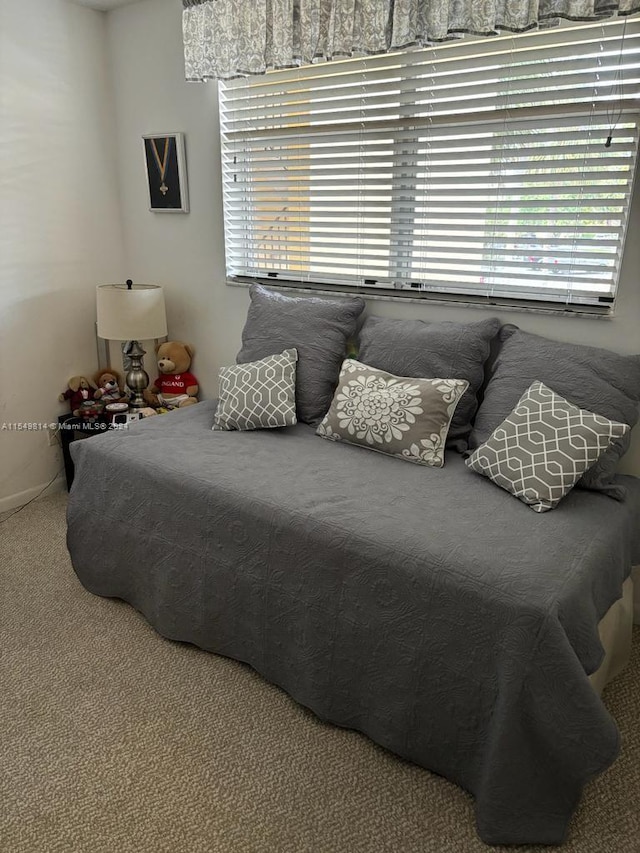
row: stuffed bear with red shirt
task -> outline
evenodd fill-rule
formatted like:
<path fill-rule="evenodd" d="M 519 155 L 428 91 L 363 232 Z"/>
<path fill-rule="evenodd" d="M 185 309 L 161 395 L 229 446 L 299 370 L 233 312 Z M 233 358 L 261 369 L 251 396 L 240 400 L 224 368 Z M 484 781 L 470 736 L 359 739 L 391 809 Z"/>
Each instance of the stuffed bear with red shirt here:
<path fill-rule="evenodd" d="M 184 407 L 198 402 L 197 396 L 199 388 L 196 377 L 189 370 L 194 353 L 193 346 L 179 341 L 170 341 L 161 344 L 156 348 L 157 360 L 159 375 L 149 390 L 145 392 L 145 401 L 154 406 L 164 406 L 168 408 Z"/>

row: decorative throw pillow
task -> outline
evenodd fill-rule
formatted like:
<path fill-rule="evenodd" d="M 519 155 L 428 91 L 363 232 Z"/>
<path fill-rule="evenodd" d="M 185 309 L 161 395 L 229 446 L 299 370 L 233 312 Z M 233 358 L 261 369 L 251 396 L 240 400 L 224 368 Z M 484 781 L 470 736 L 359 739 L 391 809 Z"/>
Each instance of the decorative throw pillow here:
<path fill-rule="evenodd" d="M 236 359 L 238 363 L 249 362 L 294 347 L 298 353 L 296 400 L 298 419 L 316 426 L 329 408 L 338 377 L 341 363 L 345 356 L 347 340 L 354 335 L 358 318 L 366 305 L 361 297 L 347 297 L 335 300 L 315 297 L 297 297 L 270 290 L 260 285 L 253 285 L 250 290 L 251 303 L 242 336 L 243 345 Z"/>
<path fill-rule="evenodd" d="M 447 444 L 462 452 L 466 450 L 472 419 L 478 404 L 477 396 L 484 380 L 484 365 L 489 356 L 491 342 L 498 333 L 500 322 L 496 317 L 470 323 L 444 322 L 427 322 L 415 319 L 407 320 L 367 317 L 360 332 L 359 357 L 361 361 L 373 367 L 404 377 L 434 377 L 467 379 L 469 387 L 456 410 L 449 430 Z"/>
<path fill-rule="evenodd" d="M 479 447 L 506 417 L 532 382 L 539 380 L 579 407 L 617 422 L 633 425 L 637 422 L 640 397 L 640 355 L 622 355 L 606 349 L 557 341 L 521 331 L 515 325 L 507 325 L 500 330 L 501 348 L 476 417 L 469 444 L 471 449 Z M 605 492 L 612 497 L 623 500 L 626 489 L 612 483 L 618 461 L 629 447 L 630 435 L 628 430 L 623 438 L 617 439 L 579 481 L 578 486 Z"/>
<path fill-rule="evenodd" d="M 295 389 L 297 353 L 294 348 L 255 362 L 220 368 L 219 400 L 212 429 L 217 430 L 249 430 L 290 426 L 296 424 Z"/>
<path fill-rule="evenodd" d="M 487 477 L 538 512 L 544 512 L 554 508 L 573 487 L 588 468 L 596 462 L 612 442 L 629 432 L 630 427 L 577 407 L 537 380 L 530 387 L 521 398 L 515 408 L 484 443 L 471 454 L 465 463 L 473 470 Z"/>
<path fill-rule="evenodd" d="M 343 362 L 337 387 L 329 411 L 317 429 L 317 434 L 333 441 L 344 441 L 419 464 L 435 467 L 443 467 L 445 445 L 449 427 L 457 405 L 468 387 L 467 380 L 451 379 L 432 379 L 399 377 L 368 366 L 354 359 L 348 359 Z"/>

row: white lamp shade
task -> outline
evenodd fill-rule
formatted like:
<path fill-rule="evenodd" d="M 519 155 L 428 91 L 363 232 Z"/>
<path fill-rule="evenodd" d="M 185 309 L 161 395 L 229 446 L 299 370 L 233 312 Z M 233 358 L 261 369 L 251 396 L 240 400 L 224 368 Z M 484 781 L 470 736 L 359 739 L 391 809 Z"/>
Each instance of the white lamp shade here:
<path fill-rule="evenodd" d="M 159 285 L 135 284 L 129 289 L 125 283 L 97 286 L 97 333 L 100 338 L 111 340 L 147 340 L 161 338 L 167 335 L 166 315 L 163 289 Z"/>

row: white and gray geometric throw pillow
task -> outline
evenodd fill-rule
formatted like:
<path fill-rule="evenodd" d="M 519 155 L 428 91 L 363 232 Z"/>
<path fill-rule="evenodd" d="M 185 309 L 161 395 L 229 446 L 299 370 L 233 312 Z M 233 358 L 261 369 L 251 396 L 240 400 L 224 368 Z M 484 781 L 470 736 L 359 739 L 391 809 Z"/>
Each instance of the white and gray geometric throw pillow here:
<path fill-rule="evenodd" d="M 494 431 L 485 443 L 479 446 L 466 461 L 467 466 L 490 479 L 538 512 L 544 512 L 554 508 L 615 440 L 625 435 L 630 429 L 629 425 L 613 421 L 577 407 L 537 380 L 525 392 L 512 412 Z"/>
<path fill-rule="evenodd" d="M 376 369 L 351 358 L 343 362 L 337 387 L 330 408 L 315 432 L 323 438 L 354 444 L 411 462 L 432 467 L 443 467 L 448 430 L 457 405 L 469 386 L 468 380 L 458 379 L 432 379 L 399 377 L 382 370 Z"/>
<path fill-rule="evenodd" d="M 296 349 L 290 349 L 257 361 L 220 368 L 219 376 L 219 402 L 214 418 L 213 430 L 249 430 L 290 426 L 296 424 L 295 392 L 297 353 Z"/>

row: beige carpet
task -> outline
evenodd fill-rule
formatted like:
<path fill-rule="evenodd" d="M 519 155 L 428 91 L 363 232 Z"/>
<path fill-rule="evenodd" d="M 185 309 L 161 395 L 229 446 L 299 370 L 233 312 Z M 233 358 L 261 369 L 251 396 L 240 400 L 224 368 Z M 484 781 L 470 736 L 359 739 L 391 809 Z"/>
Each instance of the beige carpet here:
<path fill-rule="evenodd" d="M 83 590 L 71 569 L 64 543 L 65 496 L 57 495 L 32 504 L 0 526 L 0 852 L 5 853 L 201 853 L 388 853 L 471 853 L 488 850 L 475 835 L 471 798 L 453 785 L 382 750 L 361 735 L 324 724 L 243 665 L 159 638 L 138 613 L 122 602 L 97 598 Z M 566 853 L 638 853 L 640 849 L 640 633 L 632 665 L 609 689 L 605 699 L 622 729 L 623 754 L 609 771 L 590 785 L 573 825 Z"/>

